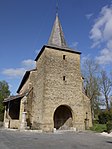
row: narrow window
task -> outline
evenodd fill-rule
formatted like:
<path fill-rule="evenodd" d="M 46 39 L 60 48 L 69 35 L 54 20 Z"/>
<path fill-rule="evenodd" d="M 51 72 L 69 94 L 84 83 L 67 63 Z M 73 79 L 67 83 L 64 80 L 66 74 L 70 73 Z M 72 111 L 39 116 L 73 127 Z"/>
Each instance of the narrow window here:
<path fill-rule="evenodd" d="M 63 76 L 63 81 L 65 81 L 65 76 Z"/>
<path fill-rule="evenodd" d="M 63 55 L 63 60 L 65 60 L 66 55 Z"/>

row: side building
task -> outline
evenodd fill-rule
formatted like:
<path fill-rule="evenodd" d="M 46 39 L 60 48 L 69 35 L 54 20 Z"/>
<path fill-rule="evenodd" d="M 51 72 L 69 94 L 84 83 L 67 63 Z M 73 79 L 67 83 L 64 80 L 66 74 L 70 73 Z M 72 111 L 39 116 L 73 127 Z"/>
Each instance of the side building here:
<path fill-rule="evenodd" d="M 80 66 L 80 52 L 72 50 L 67 46 L 59 19 L 57 14 L 50 37 L 47 45 L 44 45 L 35 59 L 36 63 L 36 69 L 26 72 L 17 91 L 18 95 L 10 97 L 4 100 L 5 107 L 4 122 L 4 126 L 8 128 L 28 129 L 34 129 L 41 130 L 44 132 L 52 132 L 57 129 L 70 130 L 68 129 L 77 130 L 84 130 L 92 126 L 91 111 L 90 99 L 83 93 L 83 80 L 81 75 Z"/>

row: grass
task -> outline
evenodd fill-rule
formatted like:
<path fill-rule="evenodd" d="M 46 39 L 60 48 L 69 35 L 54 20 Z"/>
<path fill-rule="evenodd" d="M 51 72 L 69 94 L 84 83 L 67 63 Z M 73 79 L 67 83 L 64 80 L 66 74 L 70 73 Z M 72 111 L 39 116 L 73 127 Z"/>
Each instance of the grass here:
<path fill-rule="evenodd" d="M 106 124 L 94 124 L 94 126 L 89 129 L 96 132 L 102 132 L 106 131 L 107 127 L 106 129 Z"/>

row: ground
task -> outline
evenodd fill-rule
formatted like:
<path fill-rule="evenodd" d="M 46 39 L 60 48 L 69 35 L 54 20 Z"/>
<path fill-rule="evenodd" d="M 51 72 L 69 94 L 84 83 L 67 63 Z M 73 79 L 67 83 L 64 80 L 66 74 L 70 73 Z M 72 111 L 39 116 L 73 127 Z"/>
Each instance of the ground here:
<path fill-rule="evenodd" d="M 49 133 L 46 134 L 42 133 L 26 132 L 12 131 L 0 129 L 0 149 L 39 149 L 63 149 L 61 148 L 66 149 L 110 149 L 112 146 L 112 138 L 110 137 L 102 136 L 101 134 L 97 134 L 92 132 L 67 132 Z"/>

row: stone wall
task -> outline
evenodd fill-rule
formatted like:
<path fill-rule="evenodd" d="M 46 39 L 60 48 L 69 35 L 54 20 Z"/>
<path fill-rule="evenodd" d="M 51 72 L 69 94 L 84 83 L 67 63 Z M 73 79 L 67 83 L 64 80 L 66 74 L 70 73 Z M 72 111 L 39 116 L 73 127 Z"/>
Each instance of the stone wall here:
<path fill-rule="evenodd" d="M 25 83 L 19 92 L 20 94 L 25 93 L 28 89 L 30 82 L 30 76 L 26 81 Z"/>
<path fill-rule="evenodd" d="M 72 118 L 70 121 L 71 125 L 78 130 L 84 130 L 85 128 L 85 115 L 87 111 L 89 115 L 89 119 L 91 120 L 90 108 L 90 102 L 88 98 L 82 93 L 82 81 L 80 69 L 80 56 L 79 54 L 66 51 L 58 50 L 50 48 L 45 47 L 45 49 L 41 55 L 40 56 L 36 63 L 36 71 L 31 71 L 29 77 L 29 78 L 26 83 L 20 91 L 24 91 L 28 88 L 32 88 L 32 92 L 28 95 L 27 99 L 28 109 L 27 114 L 32 126 L 32 129 L 41 129 L 44 131 L 53 131 L 54 127 L 54 114 L 57 108 L 61 105 L 65 105 L 65 106 L 70 108 L 72 113 Z M 66 125 L 70 124 L 67 120 Z M 90 122 L 90 127 L 91 125 L 91 121 Z M 64 59 L 63 57 L 64 54 Z"/>
<path fill-rule="evenodd" d="M 92 127 L 92 121 L 91 112 L 91 108 L 90 99 L 84 94 L 82 94 L 83 98 L 84 111 L 84 115 L 85 119 L 87 118 L 89 122 L 89 127 Z"/>
<path fill-rule="evenodd" d="M 10 123 L 10 128 L 14 129 L 18 129 L 20 127 L 20 123 L 19 120 L 12 120 L 11 118 Z"/>
<path fill-rule="evenodd" d="M 26 110 L 24 111 L 27 111 L 27 115 L 26 119 L 28 127 L 31 127 L 32 125 L 32 116 L 33 118 L 32 109 L 33 95 L 33 88 L 31 82 L 30 85 L 29 92 L 27 98 Z"/>
<path fill-rule="evenodd" d="M 43 129 L 46 131 L 51 131 L 54 127 L 54 123 L 53 119 L 54 113 L 57 107 L 61 105 L 66 105 L 70 107 L 71 107 L 73 115 L 73 127 L 75 127 L 80 130 L 84 129 L 84 118 L 83 109 L 82 88 L 82 83 L 80 69 L 80 56 L 81 55 L 68 52 L 64 52 L 64 51 L 47 48 L 46 48 L 44 52 L 41 56 L 41 58 L 37 63 L 37 68 L 38 68 L 37 72 L 40 71 L 41 73 L 40 78 L 37 74 L 37 79 L 36 77 L 37 82 L 35 82 L 35 87 L 38 91 L 38 87 L 40 89 L 39 93 L 35 91 L 36 100 L 38 101 L 37 105 L 39 105 L 39 111 L 37 111 L 38 107 L 34 110 L 35 112 L 35 120 L 37 116 L 38 115 L 42 114 L 43 125 Z M 42 113 L 39 113 L 40 109 L 40 105 L 38 104 L 41 104 L 42 108 Z M 63 55 L 65 55 L 65 60 L 63 59 Z M 38 99 L 39 100 L 41 101 L 39 103 Z M 65 76 L 65 80 L 63 80 L 64 78 Z M 38 62 L 41 61 L 41 63 Z M 43 94 L 43 99 L 42 97 Z"/>
<path fill-rule="evenodd" d="M 45 78 L 45 74 L 44 70 L 45 72 L 44 66 L 45 68 L 45 52 L 43 52 L 43 53 L 38 60 L 36 64 L 37 70 L 38 71 L 32 72 L 31 71 L 30 80 L 31 78 L 31 82 L 33 89 L 33 96 L 31 100 L 32 100 L 32 116 L 31 121 L 32 125 L 32 129 L 42 129 L 43 121 L 43 117 L 44 111 L 43 113 L 44 108 L 43 110 L 44 93 L 44 84 Z"/>

